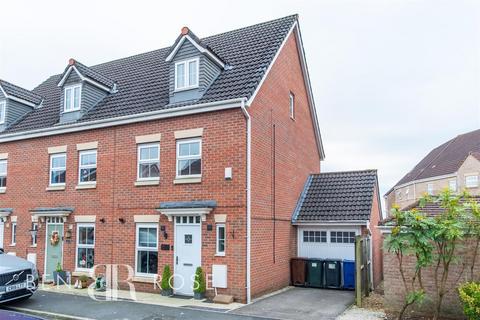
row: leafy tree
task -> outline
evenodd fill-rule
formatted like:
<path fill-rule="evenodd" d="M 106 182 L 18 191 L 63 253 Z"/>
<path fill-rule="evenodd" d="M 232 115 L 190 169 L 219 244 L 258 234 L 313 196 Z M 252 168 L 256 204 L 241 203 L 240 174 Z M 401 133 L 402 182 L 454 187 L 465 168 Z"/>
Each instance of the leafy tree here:
<path fill-rule="evenodd" d="M 470 198 L 467 204 L 467 211 L 469 216 L 467 220 L 467 229 L 468 227 L 467 233 L 469 237 L 473 240 L 474 244 L 472 255 L 472 261 L 470 267 L 470 281 L 480 281 L 480 278 L 474 274 L 474 270 L 476 263 L 477 258 L 479 254 L 480 244 L 480 207 L 477 202 Z"/>

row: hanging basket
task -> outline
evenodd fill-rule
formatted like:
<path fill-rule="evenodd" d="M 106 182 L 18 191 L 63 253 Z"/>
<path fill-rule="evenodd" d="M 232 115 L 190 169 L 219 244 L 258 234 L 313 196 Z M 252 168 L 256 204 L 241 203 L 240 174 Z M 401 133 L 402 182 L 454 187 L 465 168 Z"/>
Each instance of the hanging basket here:
<path fill-rule="evenodd" d="M 60 238 L 58 232 L 54 231 L 56 232 L 52 232 L 50 239 L 50 242 L 52 246 L 54 246 L 58 245 L 58 244 L 60 240 Z"/>

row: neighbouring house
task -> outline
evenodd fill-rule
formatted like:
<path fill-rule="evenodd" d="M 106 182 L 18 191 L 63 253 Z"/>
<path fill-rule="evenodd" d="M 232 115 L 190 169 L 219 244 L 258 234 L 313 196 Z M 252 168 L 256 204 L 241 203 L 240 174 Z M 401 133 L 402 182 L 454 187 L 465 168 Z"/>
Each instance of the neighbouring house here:
<path fill-rule="evenodd" d="M 368 236 L 371 246 L 370 253 L 370 259 L 372 263 L 371 276 L 375 288 L 382 280 L 383 276 L 382 253 L 382 238 L 377 226 L 382 217 L 377 174 L 377 170 L 364 170 L 360 171 L 333 172 L 313 174 L 308 177 L 291 221 L 297 227 L 297 253 L 298 257 L 349 260 L 355 260 L 355 236 L 360 235 Z"/>
<path fill-rule="evenodd" d="M 0 82 L 0 241 L 6 251 L 35 261 L 44 279 L 50 279 L 58 263 L 75 276 L 90 274 L 95 265 L 115 264 L 132 266 L 134 274 L 132 280 L 138 290 L 159 290 L 151 284 L 167 264 L 180 276 L 174 279 L 175 293 L 192 296 L 192 276 L 197 266 L 202 266 L 220 293 L 234 296 L 236 300 L 246 302 L 252 298 L 288 285 L 290 280 L 289 261 L 296 253 L 296 231 L 290 219 L 308 176 L 319 171 L 324 154 L 297 16 L 293 15 L 279 19 L 199 39 L 189 28 L 184 27 L 172 46 L 92 66 L 71 59 L 63 72 L 52 76 L 30 91 L 4 81 Z M 355 232 L 367 228 L 368 214 L 359 213 L 363 220 Z M 375 191 L 370 191 L 370 201 L 376 201 Z"/>
<path fill-rule="evenodd" d="M 388 213 L 394 203 L 403 208 L 413 204 L 426 193 L 433 195 L 437 194 L 443 189 L 449 188 L 452 192 L 460 192 L 466 189 L 471 195 L 480 195 L 479 174 L 480 176 L 480 129 L 460 135 L 435 148 L 429 153 L 408 173 L 392 188 L 385 195 L 385 202 Z"/>

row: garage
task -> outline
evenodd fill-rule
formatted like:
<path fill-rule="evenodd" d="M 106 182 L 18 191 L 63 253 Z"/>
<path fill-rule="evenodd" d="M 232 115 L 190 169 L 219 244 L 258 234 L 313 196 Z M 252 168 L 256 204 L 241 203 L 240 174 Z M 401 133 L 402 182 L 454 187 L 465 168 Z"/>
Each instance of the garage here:
<path fill-rule="evenodd" d="M 331 172 L 309 175 L 292 217 L 292 223 L 297 229 L 296 245 L 297 249 L 297 257 L 308 259 L 355 261 L 355 238 L 360 235 L 368 239 L 370 256 L 369 256 L 374 287 L 382 280 L 381 241 L 381 236 L 376 227 L 381 218 L 381 212 L 378 189 L 377 174 L 376 170 L 364 170 L 360 171 Z"/>

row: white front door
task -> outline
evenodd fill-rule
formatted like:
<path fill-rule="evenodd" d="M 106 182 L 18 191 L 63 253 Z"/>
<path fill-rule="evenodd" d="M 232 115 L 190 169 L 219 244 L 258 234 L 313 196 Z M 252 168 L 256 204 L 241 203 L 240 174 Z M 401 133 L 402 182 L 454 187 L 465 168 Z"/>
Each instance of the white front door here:
<path fill-rule="evenodd" d="M 4 223 L 0 221 L 0 248 L 3 248 L 4 232 Z"/>
<path fill-rule="evenodd" d="M 194 276 L 197 267 L 201 266 L 201 225 L 199 216 L 178 216 L 175 220 L 175 240 L 174 249 L 175 253 L 174 270 L 174 289 L 176 294 L 185 295 L 193 295 Z"/>

